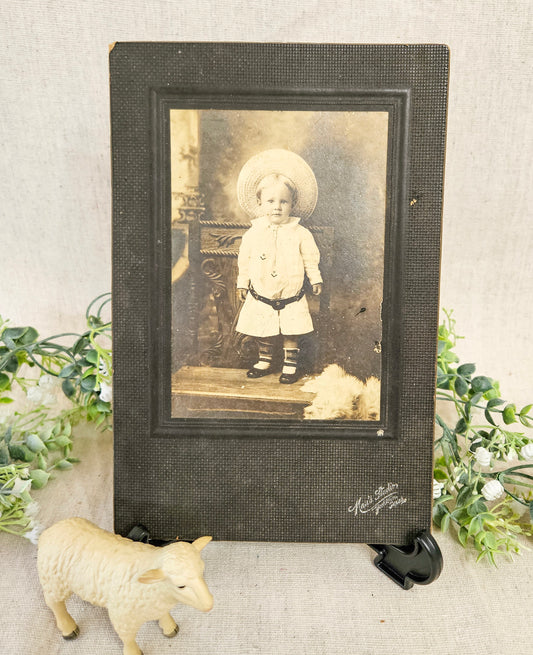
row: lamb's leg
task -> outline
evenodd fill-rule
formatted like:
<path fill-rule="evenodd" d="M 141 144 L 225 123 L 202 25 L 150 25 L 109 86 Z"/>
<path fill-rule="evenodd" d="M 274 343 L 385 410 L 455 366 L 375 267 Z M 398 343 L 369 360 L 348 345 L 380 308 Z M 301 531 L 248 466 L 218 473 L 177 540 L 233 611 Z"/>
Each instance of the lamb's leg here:
<path fill-rule="evenodd" d="M 45 597 L 45 602 L 54 614 L 57 626 L 65 639 L 75 639 L 79 634 L 79 629 L 76 623 L 66 609 L 65 601 L 55 601 Z"/>
<path fill-rule="evenodd" d="M 179 628 L 170 613 L 166 613 L 159 621 L 159 626 L 163 632 L 164 636 L 171 638 L 177 635 Z"/>
<path fill-rule="evenodd" d="M 129 617 L 122 615 L 114 615 L 110 612 L 109 614 L 112 625 L 123 643 L 123 655 L 143 655 L 143 654 L 136 642 L 136 635 L 141 625 L 132 622 Z"/>

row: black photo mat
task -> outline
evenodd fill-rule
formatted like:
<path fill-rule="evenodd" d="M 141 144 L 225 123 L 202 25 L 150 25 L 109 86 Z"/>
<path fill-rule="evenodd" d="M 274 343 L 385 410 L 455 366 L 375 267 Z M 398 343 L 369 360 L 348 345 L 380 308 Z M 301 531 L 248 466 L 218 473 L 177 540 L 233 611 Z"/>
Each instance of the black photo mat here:
<path fill-rule="evenodd" d="M 364 45 L 220 43 L 116 43 L 110 53 L 113 192 L 113 323 L 114 337 L 115 530 L 123 535 L 139 522 L 160 538 L 210 536 L 220 540 L 393 543 L 406 544 L 431 525 L 436 338 L 438 324 L 440 247 L 449 51 L 442 45 Z M 306 289 L 315 330 L 301 345 L 309 369 L 296 385 L 279 385 L 277 376 L 247 381 L 246 370 L 255 357 L 254 341 L 235 333 L 237 254 L 250 221 L 238 203 L 235 188 L 239 171 L 252 154 L 277 147 L 298 153 L 312 169 L 319 188 L 314 214 L 300 223 L 311 231 L 320 252 L 324 284 L 320 298 Z M 377 395 L 370 410 L 325 417 L 312 412 L 315 396 L 305 385 L 333 365 L 357 383 L 373 380 Z"/>

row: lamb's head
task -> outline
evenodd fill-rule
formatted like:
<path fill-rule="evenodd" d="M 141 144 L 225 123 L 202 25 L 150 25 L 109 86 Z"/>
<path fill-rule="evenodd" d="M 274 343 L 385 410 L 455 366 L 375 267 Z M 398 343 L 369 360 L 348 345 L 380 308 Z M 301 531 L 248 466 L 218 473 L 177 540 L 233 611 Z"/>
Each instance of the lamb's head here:
<path fill-rule="evenodd" d="M 208 588 L 203 577 L 205 565 L 200 555 L 201 550 L 211 541 L 211 537 L 200 537 L 191 544 L 184 542 L 177 542 L 161 548 L 158 568 L 148 570 L 139 576 L 138 581 L 144 584 L 152 584 L 166 582 L 167 589 L 170 584 L 177 602 L 189 605 L 201 611 L 208 612 L 213 608 L 213 597 Z"/>

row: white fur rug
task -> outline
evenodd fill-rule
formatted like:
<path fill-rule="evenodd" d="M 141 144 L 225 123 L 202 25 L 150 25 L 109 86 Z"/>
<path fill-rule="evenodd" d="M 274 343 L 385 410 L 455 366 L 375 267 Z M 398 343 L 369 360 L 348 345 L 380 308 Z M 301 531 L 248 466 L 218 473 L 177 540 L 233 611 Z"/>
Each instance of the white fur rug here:
<path fill-rule="evenodd" d="M 313 403 L 304 409 L 304 419 L 334 419 L 339 418 L 357 420 L 379 420 L 381 384 L 379 378 L 371 377 L 364 382 L 357 378 L 348 374 L 338 364 L 331 364 L 326 367 L 322 373 L 306 382 L 302 387 L 302 391 L 316 393 Z"/>

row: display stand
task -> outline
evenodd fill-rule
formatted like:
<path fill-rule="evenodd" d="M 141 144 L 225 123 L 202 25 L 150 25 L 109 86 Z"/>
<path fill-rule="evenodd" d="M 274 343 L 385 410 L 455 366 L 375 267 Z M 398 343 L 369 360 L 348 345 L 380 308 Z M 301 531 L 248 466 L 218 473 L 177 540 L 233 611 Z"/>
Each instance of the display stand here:
<path fill-rule="evenodd" d="M 397 584 L 406 590 L 412 588 L 414 584 L 429 584 L 438 578 L 443 568 L 443 561 L 442 554 L 435 539 L 426 529 L 416 537 L 414 543 L 408 546 L 380 545 L 368 544 L 378 554 L 374 559 L 375 566 Z"/>
<path fill-rule="evenodd" d="M 411 589 L 414 584 L 428 585 L 439 577 L 443 567 L 443 561 L 442 554 L 436 541 L 426 529 L 416 537 L 414 543 L 408 546 L 401 546 L 369 544 L 371 548 L 379 554 L 374 558 L 374 565 L 394 582 L 405 590 Z M 184 541 L 192 544 L 192 539 L 161 540 L 156 538 L 152 538 L 147 528 L 139 524 L 133 527 L 126 536 L 131 540 L 145 543 L 159 547 L 165 546 L 176 541 Z"/>

